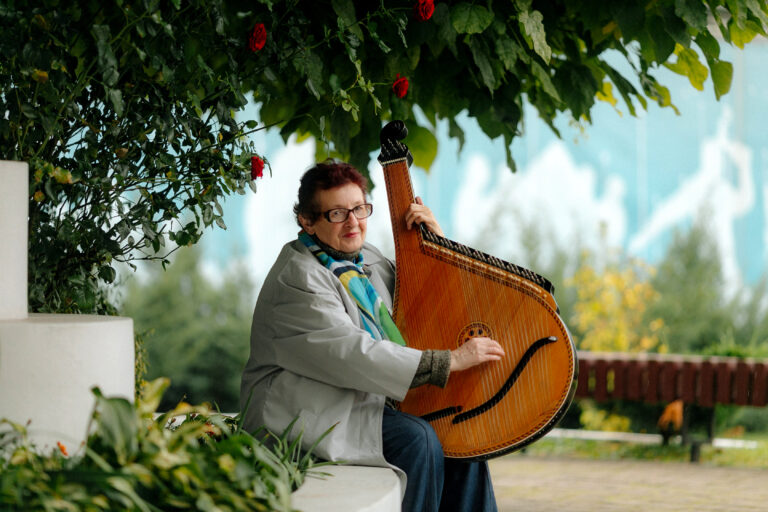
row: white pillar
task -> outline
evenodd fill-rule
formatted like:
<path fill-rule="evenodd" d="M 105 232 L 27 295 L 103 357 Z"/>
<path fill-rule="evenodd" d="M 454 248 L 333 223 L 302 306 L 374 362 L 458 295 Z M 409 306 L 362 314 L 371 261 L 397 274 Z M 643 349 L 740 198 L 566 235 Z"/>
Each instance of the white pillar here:
<path fill-rule="evenodd" d="M 9 320 L 24 319 L 28 317 L 27 283 L 28 197 L 28 167 L 26 163 L 0 160 L 0 320 Z"/>
<path fill-rule="evenodd" d="M 130 318 L 87 315 L 28 314 L 27 301 L 28 247 L 28 164 L 0 160 L 0 417 L 23 425 L 28 424 L 29 440 L 43 451 L 55 448 L 57 440 L 65 443 L 74 453 L 86 439 L 86 431 L 94 402 L 90 388 L 97 385 L 106 396 L 117 396 L 132 400 L 134 393 L 134 354 L 133 323 Z M 8 429 L 8 425 L 0 425 L 0 429 Z"/>

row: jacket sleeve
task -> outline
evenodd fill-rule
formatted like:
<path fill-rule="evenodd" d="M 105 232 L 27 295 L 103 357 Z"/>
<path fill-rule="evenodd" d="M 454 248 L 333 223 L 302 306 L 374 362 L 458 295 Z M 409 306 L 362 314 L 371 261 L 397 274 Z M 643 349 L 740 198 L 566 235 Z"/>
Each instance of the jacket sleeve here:
<path fill-rule="evenodd" d="M 289 272 L 282 274 L 272 292 L 270 306 L 259 311 L 254 319 L 254 332 L 258 329 L 257 322 L 268 330 L 263 334 L 253 334 L 264 338 L 262 349 L 272 353 L 264 354 L 277 365 L 295 373 L 335 386 L 380 394 L 401 400 L 409 389 L 421 357 L 421 351 L 386 341 L 376 341 L 354 321 L 348 312 L 351 300 L 347 304 L 341 294 L 346 292 L 336 278 L 320 266 L 318 272 Z"/>

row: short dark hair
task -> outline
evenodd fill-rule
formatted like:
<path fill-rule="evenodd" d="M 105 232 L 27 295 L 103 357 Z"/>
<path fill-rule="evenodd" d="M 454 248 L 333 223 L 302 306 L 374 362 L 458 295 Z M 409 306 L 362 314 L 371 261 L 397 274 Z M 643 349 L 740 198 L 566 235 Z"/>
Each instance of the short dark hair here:
<path fill-rule="evenodd" d="M 301 226 L 299 215 L 314 223 L 320 215 L 319 206 L 316 201 L 316 193 L 320 190 L 327 190 L 353 183 L 359 186 L 365 197 L 367 189 L 367 179 L 353 166 L 347 163 L 331 160 L 316 164 L 305 172 L 300 181 L 300 186 L 298 192 L 298 200 L 293 209 L 297 223 Z"/>

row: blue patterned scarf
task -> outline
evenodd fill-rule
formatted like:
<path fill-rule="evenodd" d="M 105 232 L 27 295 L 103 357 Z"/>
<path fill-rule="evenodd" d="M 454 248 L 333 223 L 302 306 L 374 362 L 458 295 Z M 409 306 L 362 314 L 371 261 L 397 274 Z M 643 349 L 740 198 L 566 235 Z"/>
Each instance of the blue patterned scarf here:
<path fill-rule="evenodd" d="M 362 269 L 363 259 L 361 252 L 354 261 L 334 259 L 321 248 L 312 237 L 302 230 L 298 238 L 326 268 L 330 269 L 342 283 L 357 305 L 363 327 L 376 340 L 386 339 L 403 346 L 407 346 L 405 341 L 394 322 L 386 306 Z"/>

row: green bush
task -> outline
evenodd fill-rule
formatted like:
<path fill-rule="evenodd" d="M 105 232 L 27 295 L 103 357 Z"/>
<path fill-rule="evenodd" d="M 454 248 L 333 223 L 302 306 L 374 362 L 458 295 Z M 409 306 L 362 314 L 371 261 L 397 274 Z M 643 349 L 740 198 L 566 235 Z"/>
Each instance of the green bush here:
<path fill-rule="evenodd" d="M 70 455 L 62 444 L 49 455 L 41 454 L 30 444 L 23 426 L 2 420 L 13 428 L 0 431 L 0 510 L 122 510 L 148 512 L 174 510 L 290 511 L 290 492 L 301 485 L 306 471 L 318 466 L 310 454 L 299 451 L 300 439 L 288 444 L 286 432 L 279 436 L 266 432 L 251 434 L 243 430 L 240 420 L 213 413 L 209 408 L 181 403 L 173 410 L 161 415 L 155 413 L 168 381 L 160 378 L 146 385 L 142 398 L 135 405 L 124 399 L 105 397 L 95 388 L 96 403 L 87 442 L 81 450 Z M 271 448 L 265 448 L 265 442 L 270 442 Z"/>

